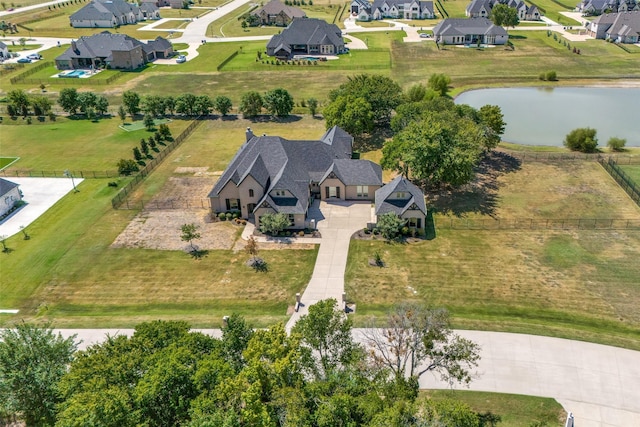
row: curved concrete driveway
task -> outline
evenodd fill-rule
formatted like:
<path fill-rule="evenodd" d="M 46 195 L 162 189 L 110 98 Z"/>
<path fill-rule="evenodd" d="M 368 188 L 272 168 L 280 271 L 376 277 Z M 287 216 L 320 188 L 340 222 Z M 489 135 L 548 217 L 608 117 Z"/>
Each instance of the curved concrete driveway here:
<path fill-rule="evenodd" d="M 458 330 L 457 333 L 480 344 L 482 357 L 474 380 L 470 385 L 470 390 L 530 395 L 555 398 L 562 404 L 566 411 L 574 414 L 576 427 L 623 427 L 640 426 L 640 352 L 584 342 L 530 335 L 492 332 Z M 78 330 L 58 330 L 66 337 L 76 334 L 82 340 L 81 349 L 104 340 L 107 334 L 112 336 L 117 334 L 132 335 L 133 329 L 82 329 Z M 427 374 L 419 381 L 422 389 L 442 389 L 450 387 L 433 375 Z M 197 330 L 216 337 L 220 336 L 220 329 Z M 357 340 L 361 335 L 361 330 L 356 329 L 353 334 Z"/>

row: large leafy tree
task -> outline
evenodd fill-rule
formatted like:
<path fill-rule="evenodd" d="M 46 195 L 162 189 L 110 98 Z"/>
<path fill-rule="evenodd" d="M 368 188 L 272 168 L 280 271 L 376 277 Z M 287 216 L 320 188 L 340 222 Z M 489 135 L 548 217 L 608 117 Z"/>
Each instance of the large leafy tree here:
<path fill-rule="evenodd" d="M 496 147 L 500 143 L 501 137 L 504 133 L 506 125 L 500 106 L 495 105 L 483 105 L 478 111 L 481 122 L 486 125 L 489 131 L 487 134 L 487 141 L 486 148 L 491 149 Z"/>
<path fill-rule="evenodd" d="M 77 96 L 80 111 L 85 114 L 90 109 L 95 108 L 97 97 L 95 93 L 91 92 L 79 92 Z"/>
<path fill-rule="evenodd" d="M 217 111 L 223 116 L 225 116 L 230 112 L 232 107 L 232 103 L 231 99 L 225 96 L 217 96 L 213 101 L 213 108 Z"/>
<path fill-rule="evenodd" d="M 132 119 L 140 112 L 140 105 L 141 99 L 138 93 L 128 90 L 123 93 L 122 99 L 122 103 L 127 113 L 131 115 Z"/>
<path fill-rule="evenodd" d="M 11 91 L 7 94 L 7 98 L 10 104 L 14 106 L 17 112 L 26 117 L 29 114 L 30 102 L 29 98 L 25 91 L 20 89 L 16 89 Z"/>
<path fill-rule="evenodd" d="M 75 336 L 64 339 L 60 334 L 55 334 L 48 324 L 41 327 L 21 322 L 15 328 L 3 330 L 0 334 L 0 403 L 10 412 L 22 414 L 27 426 L 45 426 L 54 424 L 56 413 L 56 405 L 62 401 L 57 384 L 72 360 L 77 346 Z"/>
<path fill-rule="evenodd" d="M 242 97 L 241 102 L 239 110 L 245 117 L 250 118 L 254 117 L 260 114 L 263 106 L 263 98 L 258 92 L 254 91 L 246 92 Z"/>
<path fill-rule="evenodd" d="M 482 150 L 482 142 L 485 137 L 484 128 L 479 126 L 468 118 L 462 118 L 450 111 L 440 113 L 428 112 L 422 120 L 411 122 L 390 141 L 384 144 L 383 151 L 382 166 L 388 169 L 393 169 L 412 179 L 436 186 L 446 184 L 454 186 L 458 186 L 468 182 L 474 177 L 474 168 L 479 161 Z"/>
<path fill-rule="evenodd" d="M 279 117 L 287 117 L 292 111 L 294 106 L 294 102 L 293 98 L 287 90 L 280 88 L 276 88 L 276 89 L 266 92 L 263 98 L 264 102 L 264 106 L 270 114 Z"/>
<path fill-rule="evenodd" d="M 192 116 L 196 115 L 197 111 L 197 97 L 193 94 L 189 93 L 185 93 L 177 97 L 175 101 L 175 109 L 178 114 L 182 114 L 188 116 Z"/>
<path fill-rule="evenodd" d="M 441 96 L 445 96 L 449 90 L 449 86 L 451 81 L 450 77 L 445 74 L 432 74 L 430 77 L 428 82 L 429 88 L 437 93 Z"/>
<path fill-rule="evenodd" d="M 519 24 L 519 20 L 517 10 L 504 4 L 500 3 L 496 3 L 491 10 L 489 17 L 494 24 L 499 26 L 510 27 L 514 27 Z"/>
<path fill-rule="evenodd" d="M 78 93 L 75 88 L 63 88 L 60 92 L 57 102 L 63 110 L 71 115 L 75 115 L 79 107 Z"/>
<path fill-rule="evenodd" d="M 327 299 L 310 306 L 308 314 L 301 317 L 291 331 L 300 336 L 303 347 L 309 350 L 306 354 L 307 358 L 307 368 L 309 368 L 316 379 L 324 380 L 354 364 L 362 355 L 362 349 L 351 338 L 352 322 L 343 311 L 339 310 L 335 299 Z"/>
<path fill-rule="evenodd" d="M 372 132 L 375 126 L 373 113 L 370 105 L 365 98 L 352 95 L 341 95 L 324 108 L 323 114 L 325 118 L 327 128 L 335 126 L 339 126 L 352 135 L 357 136 Z"/>
<path fill-rule="evenodd" d="M 330 103 L 332 103 L 342 96 L 351 96 L 355 98 L 362 98 L 369 104 L 374 124 L 381 127 L 385 126 L 389 123 L 392 111 L 402 103 L 403 94 L 399 85 L 394 81 L 388 77 L 374 74 L 361 74 L 355 76 L 349 77 L 347 82 L 343 83 L 338 89 L 330 92 L 329 97 Z"/>

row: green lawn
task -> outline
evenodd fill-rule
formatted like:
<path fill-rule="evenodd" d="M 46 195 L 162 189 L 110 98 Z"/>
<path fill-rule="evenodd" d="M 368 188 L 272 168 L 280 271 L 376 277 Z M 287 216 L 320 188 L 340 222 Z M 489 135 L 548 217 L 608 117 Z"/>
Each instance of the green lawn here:
<path fill-rule="evenodd" d="M 283 70 L 296 70 L 312 68 L 314 73 L 322 69 L 349 70 L 385 70 L 389 68 L 391 63 L 391 59 L 388 51 L 364 51 L 354 50 L 347 54 L 339 55 L 337 59 L 325 61 L 298 62 L 290 61 L 286 64 L 262 54 L 262 59 L 257 61 L 257 53 L 253 51 L 247 51 L 245 50 L 233 58 L 229 63 L 224 66 L 223 71 L 248 71 L 273 72 Z"/>
<path fill-rule="evenodd" d="M 640 165 L 620 165 L 621 169 L 632 179 L 637 183 L 638 187 L 640 187 Z"/>
<path fill-rule="evenodd" d="M 431 390 L 421 392 L 420 395 L 434 400 L 439 400 L 449 398 L 461 401 L 467 404 L 475 411 L 481 414 L 491 413 L 501 417 L 499 427 L 530 427 L 534 425 L 545 425 L 549 427 L 555 426 L 559 427 L 564 425 L 567 415 L 563 408 L 555 399 L 521 395 L 458 390 Z"/>
<path fill-rule="evenodd" d="M 95 123 L 88 120 L 74 120 L 59 118 L 54 122 L 47 121 L 41 124 L 36 121 L 31 125 L 10 125 L 10 119 L 5 118 L 2 127 L 2 152 L 14 156 L 18 156 L 22 159 L 16 165 L 19 169 L 36 171 L 43 170 L 49 171 L 67 169 L 89 171 L 115 171 L 117 161 L 121 158 L 132 158 L 132 148 L 139 144 L 140 138 L 146 138 L 150 133 L 145 130 L 126 132 L 119 128 L 121 121 L 117 118 L 104 118 Z M 168 124 L 173 134 L 177 135 L 190 123 L 185 120 L 175 120 Z"/>
<path fill-rule="evenodd" d="M 459 328 L 511 331 L 578 339 L 640 349 L 640 289 L 637 285 L 640 274 L 640 265 L 636 262 L 640 249 L 640 230 L 583 230 L 577 231 L 521 230 L 476 231 L 447 229 L 450 218 L 461 217 L 494 219 L 535 218 L 640 218 L 640 210 L 596 162 L 565 162 L 557 164 L 526 162 L 519 169 L 502 173 L 493 181 L 485 176 L 488 185 L 451 194 L 439 200 L 432 195 L 428 198 L 435 220 L 435 239 L 408 244 L 386 244 L 379 241 L 355 240 L 351 242 L 345 282 L 348 297 L 357 304 L 357 319 L 370 314 L 378 315 L 392 304 L 409 299 L 449 308 Z M 378 250 L 388 267 L 382 269 L 370 267 L 368 261 Z"/>
<path fill-rule="evenodd" d="M 20 158 L 17 157 L 0 157 L 0 170 L 4 169 L 5 168 L 15 162 Z"/>
<path fill-rule="evenodd" d="M 79 193 L 68 195 L 28 228 L 31 239 L 27 242 L 17 236 L 9 239 L 11 265 L 3 263 L 0 291 L 0 306 L 21 308 L 20 317 L 50 319 L 58 326 L 80 327 L 130 327 L 142 321 L 160 318 L 186 320 L 199 327 L 216 326 L 223 315 L 235 312 L 242 314 L 254 324 L 262 326 L 286 319 L 286 309 L 294 299 L 295 293 L 302 291 L 312 272 L 317 250 L 283 250 L 261 251 L 260 255 L 269 263 L 269 273 L 257 274 L 244 265 L 246 254 L 222 250 L 210 251 L 206 257 L 198 261 L 179 251 L 110 248 L 110 244 L 137 212 L 111 210 L 110 200 L 118 189 L 107 188 L 107 180 L 91 180 L 82 182 Z M 212 171 L 222 170 L 244 140 L 244 129 L 251 125 L 257 133 L 277 134 L 290 138 L 318 138 L 324 131 L 324 122 L 307 118 L 297 121 L 294 129 L 288 123 L 274 122 L 255 123 L 231 117 L 227 120 L 206 121 L 154 171 L 133 196 L 147 198 L 159 192 L 178 166 L 208 167 Z M 13 319 L 3 317 L 4 325 Z"/>

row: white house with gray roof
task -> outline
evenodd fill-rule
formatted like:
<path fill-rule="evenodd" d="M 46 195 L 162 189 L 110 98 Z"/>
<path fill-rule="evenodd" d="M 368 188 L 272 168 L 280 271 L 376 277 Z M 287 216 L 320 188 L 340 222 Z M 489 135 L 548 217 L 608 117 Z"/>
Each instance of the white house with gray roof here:
<path fill-rule="evenodd" d="M 640 11 L 633 11 L 629 12 L 602 14 L 586 26 L 590 36 L 599 39 L 611 40 L 617 43 L 636 43 L 640 42 Z"/>
<path fill-rule="evenodd" d="M 472 0 L 467 6 L 465 10 L 465 16 L 474 18 L 478 17 L 489 18 L 493 7 L 497 4 L 503 4 L 516 10 L 519 20 L 524 21 L 539 21 L 541 15 L 539 9 L 534 5 L 528 6 L 523 0 Z"/>
<path fill-rule="evenodd" d="M 22 200 L 22 195 L 19 189 L 19 184 L 13 182 L 0 177 L 0 216 L 4 215 L 12 209 L 16 203 Z"/>
<path fill-rule="evenodd" d="M 389 213 L 394 213 L 399 217 L 407 221 L 407 226 L 411 228 L 424 229 L 426 220 L 427 211 L 424 194 L 418 187 L 402 176 L 399 176 L 376 191 L 375 196 L 375 213 L 377 217 Z"/>
<path fill-rule="evenodd" d="M 260 8 L 250 13 L 257 18 L 260 25 L 265 25 L 286 26 L 290 24 L 294 18 L 302 18 L 306 17 L 306 13 L 302 10 L 298 8 L 284 4 L 278 0 L 272 0 Z"/>
<path fill-rule="evenodd" d="M 336 55 L 344 52 L 345 45 L 340 28 L 334 24 L 330 24 L 320 19 L 312 18 L 296 18 L 279 34 L 274 35 L 267 44 L 267 55 L 276 57 L 280 59 L 290 59 L 297 55 Z"/>
<path fill-rule="evenodd" d="M 10 53 L 6 44 L 0 41 L 0 59 L 2 59 L 11 58 Z"/>
<path fill-rule="evenodd" d="M 125 2 L 124 0 L 92 0 L 92 1 L 74 13 L 69 17 L 71 26 L 77 28 L 112 28 L 122 25 L 133 24 L 145 20 L 144 14 L 138 5 Z M 159 19 L 159 13 L 153 13 L 153 19 Z"/>
<path fill-rule="evenodd" d="M 447 18 L 435 26 L 433 30 L 434 38 L 437 43 L 452 45 L 475 45 L 479 44 L 492 45 L 503 45 L 507 43 L 508 39 L 507 31 L 502 26 L 497 26 L 487 18 L 471 18 L 467 19 L 453 18 Z"/>
<path fill-rule="evenodd" d="M 357 16 L 357 19 L 362 21 L 379 20 L 387 18 L 396 19 L 435 19 L 435 15 L 433 1 L 411 0 L 376 0 L 372 3 L 362 0 L 353 0 L 350 6 L 351 13 Z"/>
<path fill-rule="evenodd" d="M 380 166 L 368 160 L 352 159 L 353 137 L 338 127 L 333 127 L 318 140 L 295 141 L 276 136 L 257 136 L 248 128 L 246 135 L 246 140 L 209 194 L 213 213 L 237 211 L 245 218 L 253 219 L 259 225 L 259 218 L 268 213 L 282 213 L 288 215 L 293 229 L 307 228 L 307 212 L 314 198 L 324 200 L 366 200 L 373 201 L 377 190 L 382 186 L 382 172 Z"/>

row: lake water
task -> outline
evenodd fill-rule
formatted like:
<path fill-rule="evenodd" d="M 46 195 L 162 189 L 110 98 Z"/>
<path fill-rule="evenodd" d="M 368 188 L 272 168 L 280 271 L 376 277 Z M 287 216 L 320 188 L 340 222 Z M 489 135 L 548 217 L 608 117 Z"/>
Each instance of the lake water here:
<path fill-rule="evenodd" d="M 598 146 L 605 147 L 609 138 L 613 136 L 627 139 L 627 146 L 640 146 L 640 88 L 499 88 L 474 90 L 463 93 L 454 99 L 456 103 L 470 105 L 477 109 L 486 104 L 497 105 L 501 107 L 507 125 L 502 140 L 520 144 L 562 146 L 564 138 L 572 129 L 583 127 L 590 127 L 597 130 Z"/>

